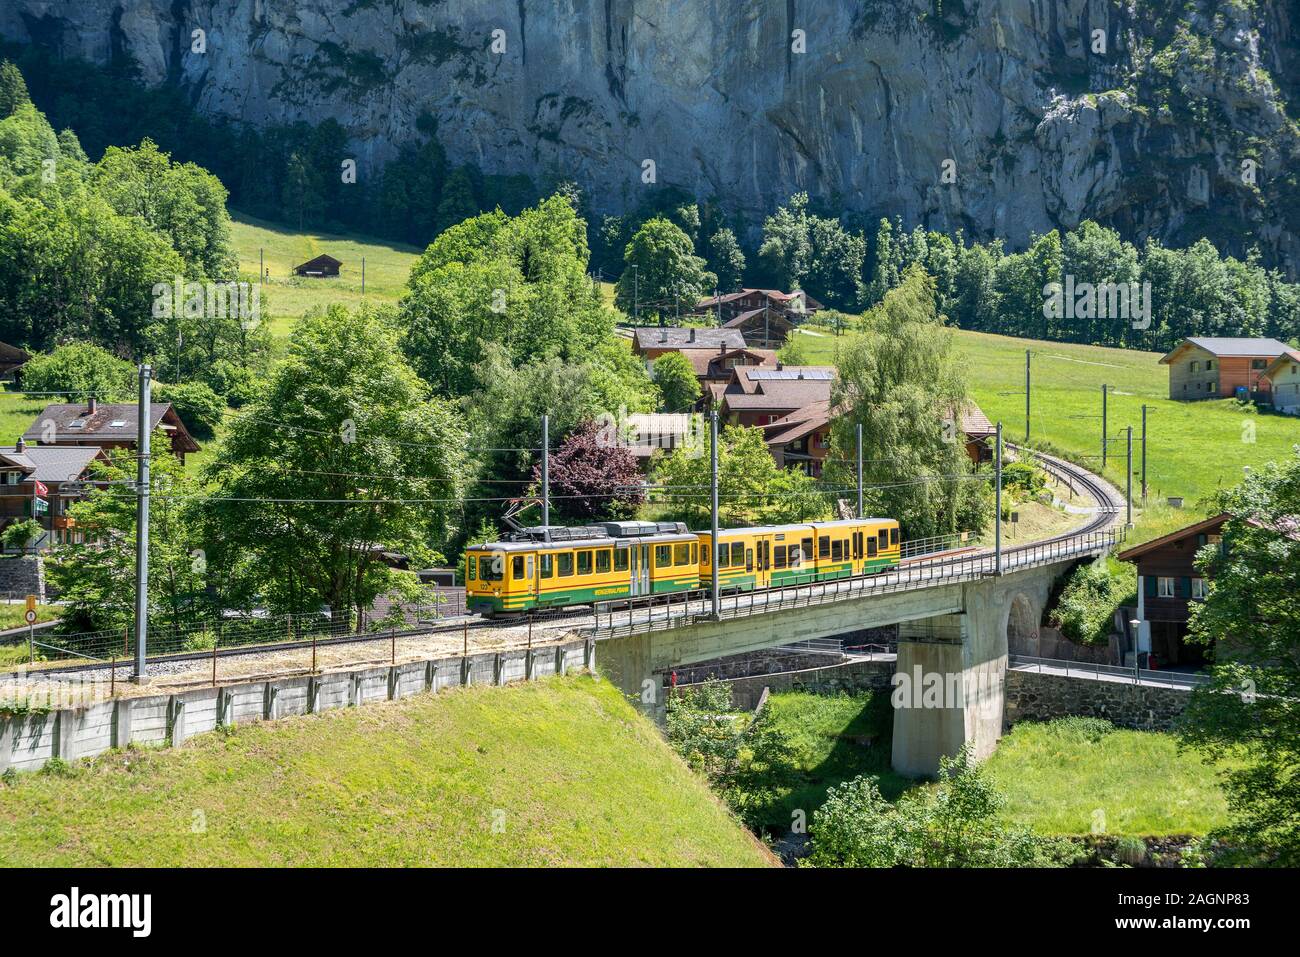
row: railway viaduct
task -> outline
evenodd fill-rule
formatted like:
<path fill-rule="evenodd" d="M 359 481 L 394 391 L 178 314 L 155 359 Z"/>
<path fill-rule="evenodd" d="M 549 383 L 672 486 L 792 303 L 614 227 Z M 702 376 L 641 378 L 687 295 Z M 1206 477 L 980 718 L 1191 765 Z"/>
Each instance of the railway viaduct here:
<path fill-rule="evenodd" d="M 1066 463 L 1052 461 L 1053 470 L 1069 470 L 1072 480 L 1087 482 L 1098 505 L 1089 522 L 1076 532 L 1045 542 L 1004 550 L 1000 557 L 988 551 L 920 560 L 872 578 L 784 589 L 780 592 L 725 599 L 716 620 L 702 600 L 645 612 L 610 613 L 607 621 L 597 616 L 598 666 L 613 682 L 663 719 L 664 675 L 674 667 L 811 639 L 824 638 L 887 625 L 899 625 L 892 760 L 895 771 L 910 776 L 936 775 L 941 756 L 954 754 L 968 742 L 978 760 L 992 754 L 1002 732 L 1009 637 L 1031 636 L 1037 629 L 1055 581 L 1079 562 L 1105 553 L 1120 540 L 1115 530 L 1118 494 L 1101 480 Z"/>

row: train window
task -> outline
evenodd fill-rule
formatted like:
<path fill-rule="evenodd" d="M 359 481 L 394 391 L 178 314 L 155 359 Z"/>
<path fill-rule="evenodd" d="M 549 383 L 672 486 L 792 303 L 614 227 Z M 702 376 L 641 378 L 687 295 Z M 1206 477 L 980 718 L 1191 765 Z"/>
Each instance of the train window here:
<path fill-rule="evenodd" d="M 843 543 L 839 540 L 834 540 L 831 549 L 831 555 L 832 561 L 842 561 L 844 557 L 843 550 Z"/>
<path fill-rule="evenodd" d="M 609 573 L 611 566 L 611 549 L 601 549 L 596 552 L 596 571 L 599 573 Z"/>
<path fill-rule="evenodd" d="M 899 542 L 899 528 L 891 528 L 889 531 L 891 545 L 897 545 Z"/>
<path fill-rule="evenodd" d="M 615 571 L 627 571 L 629 568 L 629 550 L 626 548 L 617 548 L 614 553 L 614 567 Z"/>
<path fill-rule="evenodd" d="M 801 565 L 802 559 L 802 548 L 799 546 L 789 546 L 789 565 L 792 567 L 797 567 Z"/>
<path fill-rule="evenodd" d="M 752 572 L 754 569 L 754 556 L 753 549 L 745 549 L 744 552 L 746 571 Z"/>
<path fill-rule="evenodd" d="M 577 552 L 577 566 L 579 575 L 589 575 L 592 571 L 592 553 L 589 549 Z"/>
<path fill-rule="evenodd" d="M 689 563 L 696 566 L 699 562 L 698 542 L 690 544 L 690 558 Z"/>
<path fill-rule="evenodd" d="M 475 556 L 471 555 L 467 557 L 466 565 L 467 567 L 467 577 L 469 581 L 473 581 L 477 580 L 476 569 L 477 571 L 477 564 Z"/>
<path fill-rule="evenodd" d="M 689 564 L 690 556 L 690 551 L 688 543 L 683 543 L 674 546 L 674 565 L 685 565 Z"/>
<path fill-rule="evenodd" d="M 802 539 L 800 547 L 801 555 L 806 555 L 811 559 L 814 553 L 813 539 L 810 537 Z"/>
<path fill-rule="evenodd" d="M 668 545 L 655 546 L 655 561 L 656 567 L 667 567 L 671 565 L 671 557 L 672 547 Z"/>
<path fill-rule="evenodd" d="M 497 556 L 480 556 L 479 561 L 479 576 L 482 581 L 501 581 L 503 577 L 503 567 L 504 563 L 499 555 Z"/>
<path fill-rule="evenodd" d="M 543 554 L 541 557 L 541 578 L 549 578 L 553 577 L 554 569 L 554 557 L 550 554 Z"/>
<path fill-rule="evenodd" d="M 745 551 L 743 543 L 737 542 L 731 544 L 731 565 L 735 567 L 741 566 L 745 561 Z"/>
<path fill-rule="evenodd" d="M 560 577 L 572 577 L 574 569 L 574 557 L 572 552 L 567 552 L 558 554 L 558 573 Z"/>
<path fill-rule="evenodd" d="M 889 544 L 888 539 L 888 534 L 886 530 L 882 529 L 879 533 L 879 545 L 880 549 L 887 549 Z"/>
<path fill-rule="evenodd" d="M 774 567 L 778 569 L 785 568 L 787 559 L 787 547 L 783 545 L 778 545 L 775 549 Z"/>
<path fill-rule="evenodd" d="M 718 559 L 718 568 L 724 568 L 729 567 L 729 554 L 730 550 L 727 543 L 719 543 L 717 547 Z"/>
<path fill-rule="evenodd" d="M 512 578 L 515 580 L 524 580 L 524 556 L 521 555 L 512 557 Z"/>
<path fill-rule="evenodd" d="M 867 539 L 868 550 L 867 557 L 876 557 L 877 553 L 877 540 L 875 536 L 872 536 Z"/>
<path fill-rule="evenodd" d="M 827 559 L 831 557 L 831 539 L 824 537 L 820 539 L 818 546 L 818 554 L 821 559 Z"/>

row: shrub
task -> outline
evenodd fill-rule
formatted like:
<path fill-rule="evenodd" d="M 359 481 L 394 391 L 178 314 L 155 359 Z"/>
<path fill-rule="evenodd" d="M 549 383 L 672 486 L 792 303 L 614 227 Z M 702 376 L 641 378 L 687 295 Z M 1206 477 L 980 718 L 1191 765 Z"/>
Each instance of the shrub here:
<path fill-rule="evenodd" d="M 88 342 L 74 342 L 57 347 L 51 353 L 35 355 L 23 368 L 23 389 L 32 393 L 65 393 L 74 401 L 88 398 L 92 394 L 104 402 L 132 401 L 137 391 L 137 371 L 130 363 L 116 357 L 106 350 Z"/>
<path fill-rule="evenodd" d="M 1071 574 L 1051 615 L 1051 622 L 1070 640 L 1087 644 L 1104 644 L 1110 635 L 1115 611 L 1121 606 L 1135 604 L 1137 597 L 1136 567 L 1107 557 L 1080 567 Z"/>
<path fill-rule="evenodd" d="M 225 413 L 225 404 L 212 388 L 203 383 L 193 382 L 180 384 L 159 384 L 156 390 L 156 401 L 171 403 L 189 431 L 197 439 L 212 439 Z"/>
<path fill-rule="evenodd" d="M 17 550 L 24 548 L 42 530 L 40 524 L 34 519 L 30 518 L 13 523 L 6 527 L 0 535 L 0 540 L 6 548 Z"/>

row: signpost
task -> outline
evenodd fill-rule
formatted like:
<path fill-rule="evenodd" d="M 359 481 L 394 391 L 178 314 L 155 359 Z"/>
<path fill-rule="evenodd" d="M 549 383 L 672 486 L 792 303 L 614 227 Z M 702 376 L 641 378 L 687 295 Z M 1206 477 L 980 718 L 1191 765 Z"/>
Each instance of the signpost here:
<path fill-rule="evenodd" d="M 29 662 L 34 664 L 35 660 L 34 653 L 34 625 L 37 619 L 37 613 L 36 608 L 37 600 L 35 595 L 28 595 L 26 598 L 26 607 L 24 619 L 28 626 L 29 630 Z"/>

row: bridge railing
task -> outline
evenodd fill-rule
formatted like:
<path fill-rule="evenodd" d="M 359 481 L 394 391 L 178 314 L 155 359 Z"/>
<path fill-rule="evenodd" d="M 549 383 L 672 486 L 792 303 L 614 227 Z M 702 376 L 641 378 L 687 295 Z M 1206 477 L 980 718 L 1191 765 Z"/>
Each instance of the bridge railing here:
<path fill-rule="evenodd" d="M 818 583 L 808 582 L 726 596 L 721 599 L 718 620 L 729 620 L 864 597 L 921 589 L 974 580 L 997 574 L 996 557 L 990 553 L 958 555 L 896 567 L 890 571 Z M 711 599 L 704 590 L 595 604 L 593 626 L 581 631 L 599 639 L 606 639 L 662 631 L 713 620 Z M 1002 572 L 1100 553 L 1113 547 L 1119 538 L 1110 530 L 1002 550 Z"/>
<path fill-rule="evenodd" d="M 1152 683 L 1189 687 L 1210 683 L 1212 679 L 1208 674 L 1179 672 L 1139 668 L 1018 655 L 1008 655 L 1008 667 L 1017 670 L 1034 671 L 1040 673 L 1059 673 L 1066 677 L 1086 678 L 1095 680 L 1110 679 L 1125 680 L 1133 684 Z"/>

